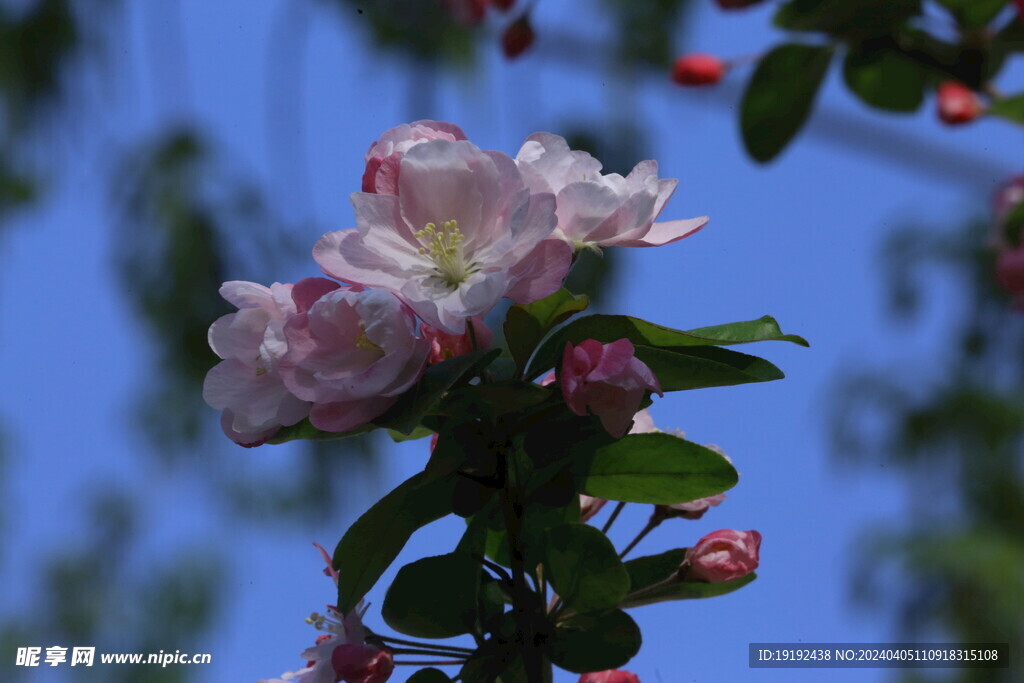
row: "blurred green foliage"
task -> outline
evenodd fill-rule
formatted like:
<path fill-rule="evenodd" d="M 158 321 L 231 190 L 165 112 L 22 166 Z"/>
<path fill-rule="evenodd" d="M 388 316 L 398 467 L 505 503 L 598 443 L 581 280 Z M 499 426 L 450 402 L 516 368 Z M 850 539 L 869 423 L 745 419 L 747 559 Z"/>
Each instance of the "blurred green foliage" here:
<path fill-rule="evenodd" d="M 866 466 L 892 466 L 906 475 L 909 508 L 907 518 L 868 531 L 859 546 L 860 561 L 854 571 L 856 597 L 872 607 L 898 605 L 898 627 L 908 638 L 933 638 L 936 633 L 959 642 L 1009 642 L 1011 653 L 1024 649 L 1024 473 L 1020 455 L 1024 446 L 1024 360 L 1019 351 L 1024 341 L 1024 319 L 995 281 L 995 252 L 990 246 L 991 225 L 979 221 L 952 235 L 925 229 L 910 229 L 894 234 L 885 252 L 894 312 L 912 321 L 928 298 L 922 295 L 936 281 L 934 270 L 953 274 L 964 295 L 940 356 L 902 363 L 900 372 L 869 371 L 844 377 L 836 393 L 833 423 L 837 452 Z M 1013 659 L 1009 670 L 957 670 L 956 681 L 1017 681 L 1024 668 Z M 919 671 L 907 680 L 952 680 Z M 921 276 L 924 267 L 931 269 L 930 277 Z"/>

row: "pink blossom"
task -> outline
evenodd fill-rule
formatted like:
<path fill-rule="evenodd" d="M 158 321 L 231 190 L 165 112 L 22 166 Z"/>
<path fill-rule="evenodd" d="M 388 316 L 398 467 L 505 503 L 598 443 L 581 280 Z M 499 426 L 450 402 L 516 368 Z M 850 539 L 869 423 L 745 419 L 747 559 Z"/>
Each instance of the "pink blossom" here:
<path fill-rule="evenodd" d="M 606 345 L 591 339 L 584 341 L 574 348 L 570 342 L 566 344 L 559 376 L 565 401 L 571 411 L 579 415 L 588 415 L 588 410 L 599 417 L 604 428 L 616 439 L 625 435 L 647 390 L 662 393 L 657 379 L 648 367 L 634 356 L 634 345 L 625 338 Z"/>
<path fill-rule="evenodd" d="M 315 644 L 302 652 L 300 656 L 307 661 L 307 665 L 301 669 L 284 673 L 280 678 L 262 679 L 258 683 L 283 683 L 291 681 L 298 683 L 336 683 L 343 679 L 336 674 L 332 658 L 339 647 L 364 644 L 368 634 L 361 620 L 368 607 L 361 599 L 353 611 L 346 615 L 339 612 L 332 606 L 327 606 L 325 615 L 314 613 L 305 621 L 325 632 L 316 638 Z M 337 573 L 333 568 L 330 557 L 321 545 L 314 543 L 326 562 L 327 567 L 324 571 L 337 585 Z M 373 683 L 386 680 L 387 676 L 376 679 L 351 679 L 360 683 Z"/>
<path fill-rule="evenodd" d="M 687 577 L 714 583 L 729 581 L 745 576 L 757 568 L 759 561 L 759 550 L 762 538 L 758 531 L 739 531 L 728 529 L 722 529 L 707 534 L 686 552 L 684 563 L 689 567 L 686 571 Z"/>
<path fill-rule="evenodd" d="M 945 124 L 956 125 L 968 123 L 976 119 L 984 110 L 984 105 L 974 91 L 956 81 L 945 81 L 939 85 L 937 92 L 937 108 L 939 117 Z"/>
<path fill-rule="evenodd" d="M 437 139 L 412 146 L 401 160 L 397 195 L 358 193 L 352 195 L 358 228 L 325 234 L 314 248 L 314 256 L 326 274 L 341 280 L 389 290 L 399 297 L 429 325 L 455 335 L 465 332 L 465 319 L 488 312 L 504 296 L 522 304 L 535 301 L 559 289 L 571 263 L 571 250 L 560 240 L 548 238 L 555 227 L 554 198 L 551 194 L 530 194 L 513 161 L 502 153 L 482 151 L 470 142 Z"/>
<path fill-rule="evenodd" d="M 493 334 L 481 317 L 477 316 L 471 319 L 473 330 L 472 335 L 468 328 L 462 335 L 450 334 L 434 328 L 426 323 L 422 324 L 420 329 L 422 336 L 430 342 L 431 350 L 428 360 L 429 364 L 438 363 L 451 358 L 474 351 L 473 338 L 475 334 L 477 348 L 486 349 L 491 347 L 493 343 Z"/>
<path fill-rule="evenodd" d="M 325 431 L 344 432 L 366 424 L 387 410 L 422 374 L 429 351 L 429 342 L 416 336 L 414 318 L 391 293 L 355 288 L 337 288 L 318 299 L 310 308 L 291 317 L 283 329 L 289 348 L 280 363 L 280 373 L 285 384 L 293 394 L 313 404 L 309 415 L 312 425 Z"/>
<path fill-rule="evenodd" d="M 535 192 L 549 192 L 556 195 L 558 223 L 556 234 L 578 249 L 617 246 L 647 247 L 661 245 L 676 241 L 696 232 L 707 224 L 708 217 L 654 223 L 677 186 L 677 179 L 658 179 L 658 162 L 648 160 L 638 163 L 627 177 L 616 174 L 601 175 L 602 164 L 584 151 L 571 150 L 563 137 L 547 133 L 536 133 L 529 136 L 517 155 L 516 161 L 528 186 Z"/>
<path fill-rule="evenodd" d="M 659 510 L 667 517 L 681 517 L 694 520 L 699 519 L 712 507 L 716 507 L 724 501 L 727 496 L 723 493 L 683 503 L 659 506 Z"/>
<path fill-rule="evenodd" d="M 331 660 L 335 674 L 346 683 L 382 683 L 389 678 L 395 666 L 392 654 L 387 649 L 383 649 L 367 643 L 340 645 L 334 649 Z"/>
<path fill-rule="evenodd" d="M 593 497 L 581 493 L 580 498 L 581 510 L 580 521 L 585 523 L 598 514 L 598 513 L 608 501 L 605 499 Z"/>
<path fill-rule="evenodd" d="M 371 145 L 365 156 L 366 166 L 362 182 L 362 191 L 370 193 L 397 194 L 401 160 L 411 147 L 421 143 L 437 139 L 453 141 L 467 139 L 461 128 L 452 123 L 427 120 L 421 120 L 408 124 L 402 124 L 387 131 Z"/>
<path fill-rule="evenodd" d="M 223 411 L 221 423 L 224 431 L 234 442 L 247 446 L 256 446 L 270 438 L 280 427 L 292 425 L 302 420 L 309 412 L 310 404 L 292 394 L 285 386 L 279 373 L 279 364 L 288 347 L 283 332 L 285 321 L 299 310 L 294 296 L 313 290 L 335 288 L 337 284 L 322 278 L 310 278 L 295 285 L 275 283 L 269 288 L 255 283 L 239 281 L 225 282 L 220 291 L 221 296 L 237 307 L 239 311 L 220 317 L 210 328 L 208 337 L 211 348 L 223 361 L 208 372 L 204 383 L 203 397 L 211 407 Z"/>
<path fill-rule="evenodd" d="M 621 670 L 605 670 L 607 671 L 587 673 L 582 675 L 577 683 L 640 683 L 640 679 L 634 674 L 630 672 Z"/>

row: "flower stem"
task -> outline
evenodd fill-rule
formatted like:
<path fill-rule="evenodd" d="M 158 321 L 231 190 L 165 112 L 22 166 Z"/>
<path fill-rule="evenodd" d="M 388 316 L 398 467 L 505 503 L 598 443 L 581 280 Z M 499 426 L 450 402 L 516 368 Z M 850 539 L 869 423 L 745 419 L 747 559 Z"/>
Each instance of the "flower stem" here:
<path fill-rule="evenodd" d="M 447 653 L 448 652 L 442 653 L 432 650 L 413 648 L 389 648 L 391 653 L 394 655 L 402 655 L 406 654 L 411 655 L 418 655 L 439 656 L 442 654 L 446 656 L 458 657 L 464 659 L 469 659 L 469 654 Z"/>
<path fill-rule="evenodd" d="M 505 479 L 501 495 L 507 538 L 509 543 L 513 584 L 512 589 L 513 608 L 521 642 L 523 663 L 528 683 L 544 683 L 544 664 L 535 635 L 531 603 L 536 602 L 526 579 L 521 523 L 523 514 L 521 493 L 518 478 L 514 476 L 513 465 L 504 447 L 499 447 L 497 451 L 499 470 Z"/>
<path fill-rule="evenodd" d="M 664 518 L 656 514 L 650 518 L 647 524 L 619 555 L 619 558 L 622 559 L 642 540 L 652 531 L 660 525 Z"/>
<path fill-rule="evenodd" d="M 393 643 L 399 645 L 405 645 L 425 649 L 445 650 L 466 655 L 471 654 L 475 651 L 472 649 L 459 646 L 420 642 L 375 634 L 375 636 L 386 643 Z"/>
<path fill-rule="evenodd" d="M 395 661 L 393 662 L 395 666 L 461 666 L 465 664 L 465 660 L 443 661 L 408 661 Z"/>
<path fill-rule="evenodd" d="M 619 502 L 614 509 L 609 518 L 603 526 L 601 530 L 602 533 L 607 534 L 610 529 L 617 518 L 622 511 L 626 504 L 626 502 Z"/>

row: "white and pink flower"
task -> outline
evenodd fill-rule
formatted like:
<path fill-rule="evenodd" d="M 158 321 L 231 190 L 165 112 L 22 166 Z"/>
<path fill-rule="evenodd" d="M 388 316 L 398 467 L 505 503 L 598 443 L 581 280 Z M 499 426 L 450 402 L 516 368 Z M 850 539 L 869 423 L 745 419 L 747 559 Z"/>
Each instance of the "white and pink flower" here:
<path fill-rule="evenodd" d="M 327 606 L 325 615 L 314 613 L 305 621 L 324 633 L 317 638 L 315 644 L 301 653 L 301 657 L 307 660 L 307 665 L 299 670 L 284 673 L 280 678 L 262 679 L 258 683 L 283 683 L 291 681 L 298 683 L 384 683 L 394 669 L 393 656 L 387 650 L 366 642 L 367 632 L 361 620 L 369 606 L 361 601 L 349 615 L 340 614 L 333 606 Z M 326 563 L 325 573 L 337 586 L 338 572 L 334 570 L 330 556 L 321 545 L 314 543 Z"/>
<path fill-rule="evenodd" d="M 634 345 L 627 339 L 621 339 L 606 345 L 591 339 L 581 342 L 577 347 L 567 342 L 559 374 L 564 400 L 571 411 L 579 415 L 596 414 L 604 427 L 614 438 L 620 438 L 626 434 L 647 390 L 661 394 L 660 386 L 652 371 L 634 355 Z"/>
<path fill-rule="evenodd" d="M 325 234 L 314 248 L 314 257 L 326 274 L 343 281 L 392 291 L 429 325 L 455 335 L 465 332 L 465 319 L 488 312 L 504 296 L 522 304 L 535 301 L 559 289 L 571 263 L 571 250 L 560 240 L 549 238 L 555 227 L 554 198 L 551 194 L 531 194 L 510 157 L 495 151 L 482 151 L 469 141 L 436 139 L 411 146 L 401 159 L 397 195 L 362 193 L 352 194 L 358 228 Z"/>
<path fill-rule="evenodd" d="M 740 531 L 729 529 L 721 529 L 708 534 L 687 550 L 684 561 L 685 572 L 687 579 L 695 579 L 715 583 L 730 581 L 743 577 L 755 570 L 759 564 L 759 550 L 762 538 L 758 531 Z"/>
<path fill-rule="evenodd" d="M 608 501 L 604 499 L 581 494 L 580 499 L 581 510 L 580 513 L 580 522 L 585 523 L 598 514 Z"/>
<path fill-rule="evenodd" d="M 312 404 L 309 414 L 310 422 L 319 429 L 334 432 L 348 431 L 368 423 L 388 409 L 422 374 L 430 349 L 429 342 L 416 336 L 415 319 L 393 295 L 385 291 L 369 290 L 358 287 L 337 287 L 317 299 L 308 309 L 290 317 L 283 329 L 288 349 L 279 364 L 279 371 L 286 386 L 294 395 Z"/>
<path fill-rule="evenodd" d="M 558 223 L 556 233 L 576 249 L 617 246 L 640 247 L 659 246 L 679 240 L 696 232 L 707 224 L 708 217 L 654 223 L 678 185 L 677 179 L 658 179 L 658 163 L 650 160 L 639 162 L 626 178 L 616 174 L 601 175 L 602 164 L 586 152 L 571 149 L 562 137 L 548 133 L 536 133 L 529 136 L 515 159 L 526 183 L 533 192 L 550 192 L 556 196 Z"/>
<path fill-rule="evenodd" d="M 461 128 L 452 123 L 427 120 L 421 120 L 408 124 L 402 124 L 386 131 L 378 140 L 372 143 L 365 156 L 366 165 L 362 181 L 362 191 L 369 193 L 397 194 L 401 159 L 413 146 L 436 139 L 452 141 L 467 139 Z"/>
<path fill-rule="evenodd" d="M 203 397 L 210 406 L 222 411 L 222 426 L 226 434 L 237 443 L 247 446 L 259 445 L 272 436 L 280 427 L 293 425 L 308 416 L 310 404 L 292 394 L 284 384 L 279 373 L 279 363 L 287 349 L 283 328 L 287 319 L 298 311 L 294 295 L 338 286 L 325 278 L 310 278 L 295 285 L 276 283 L 268 287 L 251 282 L 235 281 L 224 283 L 220 290 L 221 296 L 238 308 L 238 312 L 224 315 L 212 324 L 208 335 L 210 346 L 223 361 L 209 371 L 204 382 Z"/>

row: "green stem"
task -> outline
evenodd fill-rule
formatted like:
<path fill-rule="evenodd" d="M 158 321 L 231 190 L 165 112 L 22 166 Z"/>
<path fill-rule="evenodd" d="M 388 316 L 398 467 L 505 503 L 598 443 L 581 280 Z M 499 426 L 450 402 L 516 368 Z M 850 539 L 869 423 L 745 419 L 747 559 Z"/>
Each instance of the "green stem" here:
<path fill-rule="evenodd" d="M 652 531 L 659 526 L 664 519 L 664 517 L 655 513 L 649 520 L 647 524 L 639 533 L 619 555 L 619 558 L 622 559 L 642 540 Z"/>
<path fill-rule="evenodd" d="M 457 656 L 461 659 L 468 659 L 469 655 L 453 653 L 438 653 L 438 651 L 415 648 L 388 648 L 393 655 L 416 655 L 439 656 L 441 655 L 455 657 Z"/>
<path fill-rule="evenodd" d="M 523 514 L 520 483 L 512 471 L 512 464 L 504 447 L 499 447 L 497 452 L 499 468 L 505 478 L 501 493 L 502 505 L 510 553 L 513 584 L 512 589 L 513 608 L 521 642 L 524 668 L 528 683 L 545 683 L 543 659 L 536 640 L 533 622 L 533 595 L 526 578 L 521 522 Z"/>
<path fill-rule="evenodd" d="M 610 529 L 617 518 L 622 511 L 626 504 L 626 502 L 619 502 L 616 506 L 611 515 L 604 525 L 601 530 L 602 533 L 607 534 Z"/>
<path fill-rule="evenodd" d="M 459 646 L 420 642 L 375 634 L 375 636 L 386 643 L 393 643 L 399 645 L 405 645 L 423 649 L 433 649 L 441 651 L 448 651 L 466 655 L 473 654 L 474 650 L 472 649 Z"/>

